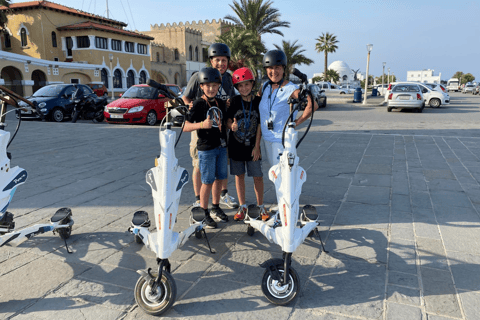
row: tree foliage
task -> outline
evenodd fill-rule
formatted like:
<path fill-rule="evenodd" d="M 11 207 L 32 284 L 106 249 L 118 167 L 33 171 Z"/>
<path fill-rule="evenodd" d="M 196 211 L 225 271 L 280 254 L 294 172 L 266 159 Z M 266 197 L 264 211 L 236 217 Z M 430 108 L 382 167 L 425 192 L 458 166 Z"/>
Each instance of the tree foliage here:
<path fill-rule="evenodd" d="M 292 43 L 289 41 L 282 40 L 282 46 L 277 45 L 275 44 L 276 49 L 281 50 L 284 52 L 287 58 L 287 64 L 285 72 L 285 76 L 286 80 L 293 71 L 293 66 L 298 65 L 303 65 L 301 64 L 309 65 L 315 62 L 302 54 L 307 50 L 301 49 L 303 45 L 297 44 L 298 39 Z"/>
<path fill-rule="evenodd" d="M 324 78 L 324 81 L 329 81 L 333 83 L 339 82 L 340 76 L 337 71 L 336 71 L 332 69 L 328 69 L 326 75 L 327 76 L 322 78 Z"/>
<path fill-rule="evenodd" d="M 464 72 L 458 71 L 451 77 L 454 78 L 460 79 L 463 75 L 463 73 Z"/>
<path fill-rule="evenodd" d="M 470 73 L 466 73 L 468 74 L 464 74 L 461 79 L 461 84 L 465 84 L 469 82 L 473 82 L 475 79 L 475 77 Z"/>
<path fill-rule="evenodd" d="M 378 76 L 380 77 L 376 77 L 375 80 L 377 84 L 382 84 L 382 76 Z M 388 74 L 385 74 L 384 77 L 383 82 L 384 84 L 388 84 Z M 390 82 L 396 82 L 396 76 L 394 75 L 390 75 Z"/>
<path fill-rule="evenodd" d="M 1 10 L 0 13 L 0 30 L 4 31 L 5 33 L 5 25 L 7 24 L 8 20 L 7 16 L 8 10 Z M 0 6 L 9 7 L 11 3 L 11 0 L 0 0 Z"/>
<path fill-rule="evenodd" d="M 219 42 L 224 43 L 229 46 L 232 54 L 230 60 L 229 69 L 233 71 L 242 67 L 248 67 L 253 71 L 256 76 L 259 64 L 262 59 L 262 54 L 266 52 L 266 47 L 256 34 L 257 33 L 237 27 L 235 27 L 217 37 L 216 41 Z"/>
<path fill-rule="evenodd" d="M 312 83 L 322 82 L 320 81 L 322 81 L 322 77 L 318 76 L 312 78 Z"/>
<path fill-rule="evenodd" d="M 328 53 L 335 53 L 338 48 L 337 43 L 340 43 L 339 42 L 334 34 L 331 34 L 327 32 L 328 33 L 324 33 L 316 39 L 317 42 L 315 46 L 315 50 L 319 53 L 324 52 L 325 57 L 324 64 L 324 74 L 328 73 L 327 66 L 328 68 Z"/>
<path fill-rule="evenodd" d="M 289 28 L 291 23 L 280 20 L 281 15 L 278 9 L 272 7 L 273 1 L 255 0 L 234 0 L 230 6 L 236 15 L 229 15 L 225 16 L 225 20 L 230 20 L 238 26 L 246 30 L 255 31 L 260 36 L 267 33 L 276 34 L 283 36 L 282 32 L 277 29 L 284 27 Z"/>

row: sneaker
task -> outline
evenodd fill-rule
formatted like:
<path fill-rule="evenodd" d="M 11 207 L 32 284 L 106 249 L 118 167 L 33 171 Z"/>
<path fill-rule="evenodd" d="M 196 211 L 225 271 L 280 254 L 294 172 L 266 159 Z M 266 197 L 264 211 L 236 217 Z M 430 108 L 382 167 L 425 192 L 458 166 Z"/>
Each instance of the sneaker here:
<path fill-rule="evenodd" d="M 245 206 L 240 206 L 240 207 L 237 212 L 234 216 L 234 220 L 237 221 L 243 221 L 245 218 L 247 210 L 247 207 Z"/>
<path fill-rule="evenodd" d="M 228 192 L 225 196 L 221 196 L 220 199 L 220 204 L 226 205 L 227 207 L 232 208 L 238 208 L 239 206 L 240 205 L 236 202 L 234 197 L 229 196 Z"/>
<path fill-rule="evenodd" d="M 197 201 L 193 203 L 193 207 L 195 208 L 196 207 L 200 207 L 200 202 L 198 199 Z"/>
<path fill-rule="evenodd" d="M 263 206 L 261 207 L 259 207 L 260 211 L 260 216 L 262 220 L 262 221 L 266 221 L 270 218 L 269 214 L 268 214 Z"/>
<path fill-rule="evenodd" d="M 228 221 L 228 217 L 221 208 L 217 207 L 219 208 L 212 208 L 210 211 L 210 215 L 215 221 L 220 222 L 226 222 Z"/>
<path fill-rule="evenodd" d="M 205 225 L 206 224 L 205 228 L 209 229 L 213 229 L 217 228 L 217 223 L 210 217 L 212 216 L 206 216 L 204 220 Z"/>

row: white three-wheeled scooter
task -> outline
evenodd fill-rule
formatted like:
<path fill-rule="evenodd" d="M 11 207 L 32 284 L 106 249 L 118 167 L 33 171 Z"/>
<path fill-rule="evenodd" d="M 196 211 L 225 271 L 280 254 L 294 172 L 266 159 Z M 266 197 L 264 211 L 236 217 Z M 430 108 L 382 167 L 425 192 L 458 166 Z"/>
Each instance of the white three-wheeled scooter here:
<path fill-rule="evenodd" d="M 284 128 L 282 141 L 284 149 L 280 156 L 278 164 L 271 167 L 269 171 L 269 179 L 274 183 L 278 202 L 278 211 L 267 221 L 260 220 L 258 207 L 251 204 L 248 208 L 245 223 L 249 225 L 247 231 L 248 235 L 253 235 L 254 231 L 258 230 L 271 242 L 281 246 L 283 253 L 283 259 L 277 258 L 269 260 L 260 265 L 265 269 L 261 285 L 262 291 L 269 301 L 278 305 L 284 305 L 294 300 L 299 293 L 300 285 L 298 274 L 291 266 L 291 255 L 308 236 L 314 234 L 320 237 L 317 228 L 319 224 L 316 208 L 310 205 L 305 205 L 300 213 L 299 200 L 303 184 L 306 180 L 306 172 L 299 164 L 299 159 L 297 155 L 297 148 L 309 130 L 313 117 L 313 112 L 307 129 L 302 138 L 298 142 L 298 134 L 295 127 L 293 116 L 296 111 L 305 109 L 307 102 L 306 76 L 294 68 L 294 74 L 304 80 L 298 99 L 292 99 L 288 102 L 294 106 Z"/>
<path fill-rule="evenodd" d="M 129 232 L 133 233 L 137 243 L 143 243 L 157 255 L 158 272 L 152 272 L 151 269 L 137 271 L 141 276 L 137 282 L 134 292 L 137 304 L 147 313 L 153 315 L 160 315 L 167 311 L 175 302 L 176 294 L 176 284 L 170 273 L 170 264 L 168 259 L 174 251 L 184 245 L 190 236 L 195 233 L 196 238 L 204 236 L 212 253 L 204 228 L 206 224 L 202 221 L 205 217 L 204 210 L 200 208 L 194 208 L 190 217 L 190 226 L 182 232 L 174 232 L 182 189 L 189 179 L 188 171 L 178 165 L 178 160 L 175 156 L 176 132 L 171 129 L 172 123 L 166 122 L 166 130 L 159 130 L 161 153 L 154 167 L 146 172 L 146 182 L 151 186 L 154 205 L 154 211 L 156 232 L 149 232 L 150 222 L 147 212 L 141 211 L 135 212 Z M 150 79 L 148 84 L 159 89 L 161 93 L 170 98 L 174 98 L 166 87 Z"/>

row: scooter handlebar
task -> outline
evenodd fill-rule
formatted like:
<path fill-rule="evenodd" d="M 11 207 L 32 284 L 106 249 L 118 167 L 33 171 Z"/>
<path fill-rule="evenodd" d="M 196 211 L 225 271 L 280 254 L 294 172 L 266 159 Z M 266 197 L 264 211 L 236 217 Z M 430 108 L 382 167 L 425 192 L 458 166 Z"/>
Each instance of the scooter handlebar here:
<path fill-rule="evenodd" d="M 151 87 L 157 88 L 160 92 L 162 94 L 171 99 L 175 99 L 176 97 L 175 93 L 174 93 L 166 86 L 155 81 L 151 79 L 150 78 L 147 82 L 147 85 Z"/>
<path fill-rule="evenodd" d="M 31 107 L 33 111 L 36 111 L 34 103 L 22 97 L 16 93 L 3 86 L 0 85 L 0 90 L 3 91 L 3 95 L 0 95 L 0 100 L 4 101 L 6 103 L 11 105 L 16 108 L 22 109 L 24 111 L 28 111 L 27 109 L 18 105 L 18 101 L 16 100 L 19 100 L 25 103 Z"/>

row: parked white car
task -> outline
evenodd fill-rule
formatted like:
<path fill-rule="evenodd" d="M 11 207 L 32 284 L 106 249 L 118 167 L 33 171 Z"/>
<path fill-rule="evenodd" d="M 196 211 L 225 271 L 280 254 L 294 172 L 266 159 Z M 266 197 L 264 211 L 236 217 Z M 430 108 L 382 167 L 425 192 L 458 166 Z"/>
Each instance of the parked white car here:
<path fill-rule="evenodd" d="M 350 88 L 341 88 L 336 85 L 329 82 L 317 82 L 316 84 L 318 85 L 320 89 L 325 91 L 325 93 L 332 92 L 332 93 L 347 94 L 352 94 L 354 93 L 354 89 Z"/>
<path fill-rule="evenodd" d="M 475 87 L 475 85 L 471 84 L 466 84 L 464 88 L 462 89 L 462 93 L 464 94 L 468 93 L 472 93 Z"/>
<path fill-rule="evenodd" d="M 387 111 L 390 112 L 394 109 L 414 109 L 420 113 L 423 111 L 425 105 L 424 98 L 422 94 L 420 85 L 413 83 L 400 83 L 395 85 L 388 96 L 388 104 Z"/>
<path fill-rule="evenodd" d="M 390 84 L 385 98 L 385 102 L 388 102 L 388 98 L 390 94 L 392 89 L 395 85 L 402 84 L 415 84 L 419 85 L 420 89 L 421 89 L 425 104 L 431 106 L 429 107 L 437 108 L 445 104 L 449 104 L 450 100 L 449 95 L 445 95 L 443 92 L 435 91 L 429 87 L 425 84 L 417 82 L 395 82 Z"/>
<path fill-rule="evenodd" d="M 450 96 L 444 85 L 432 83 L 424 83 L 424 85 L 435 91 L 439 92 L 443 94 L 445 98 L 443 104 L 449 104 L 450 100 Z"/>
<path fill-rule="evenodd" d="M 385 95 L 387 91 L 388 87 L 388 84 L 380 84 L 376 86 L 378 95 Z"/>

